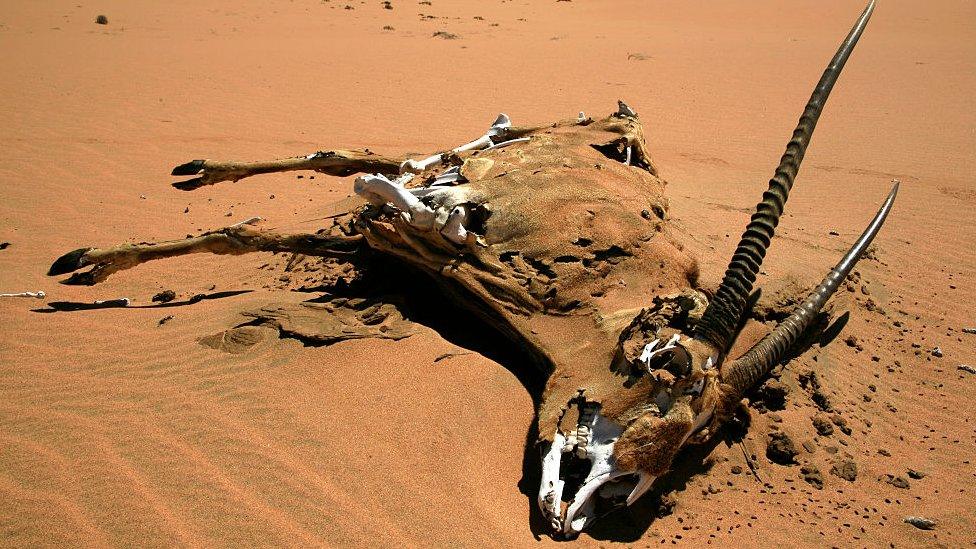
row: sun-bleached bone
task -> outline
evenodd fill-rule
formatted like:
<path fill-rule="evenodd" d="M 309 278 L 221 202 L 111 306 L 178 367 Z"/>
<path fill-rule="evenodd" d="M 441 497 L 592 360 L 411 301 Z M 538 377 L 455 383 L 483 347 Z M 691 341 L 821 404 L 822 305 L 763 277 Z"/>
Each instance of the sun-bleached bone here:
<path fill-rule="evenodd" d="M 500 113 L 487 132 L 482 136 L 470 142 L 452 149 L 449 153 L 460 153 L 473 150 L 480 150 L 491 146 L 494 138 L 501 136 L 505 130 L 512 126 L 510 118 L 506 114 Z M 420 173 L 437 164 L 442 161 L 445 155 L 443 154 L 432 155 L 419 161 L 411 159 L 405 160 L 400 166 L 401 173 Z"/>
<path fill-rule="evenodd" d="M 354 184 L 354 192 L 376 206 L 382 206 L 390 203 L 406 215 L 409 222 L 419 228 L 429 228 L 434 225 L 435 217 L 435 212 L 397 182 L 390 180 L 381 174 L 365 175 L 357 177 Z"/>
<path fill-rule="evenodd" d="M 238 227 L 246 225 L 255 225 L 264 219 L 258 216 L 253 217 L 249 218 L 234 224 L 230 227 Z"/>
<path fill-rule="evenodd" d="M 10 293 L 4 293 L 0 294 L 0 298 L 16 298 L 21 297 L 42 299 L 46 297 L 45 292 L 41 291 L 34 292 L 26 291 L 28 292 Z"/>
<path fill-rule="evenodd" d="M 616 115 L 622 117 L 629 117 L 633 118 L 637 116 L 637 113 L 629 106 L 624 102 L 622 100 L 618 100 L 618 109 Z"/>
<path fill-rule="evenodd" d="M 468 232 L 464 225 L 468 217 L 468 207 L 465 205 L 458 205 L 450 213 L 444 226 L 441 230 L 441 234 L 450 241 L 456 244 L 461 244 L 465 243 L 468 237 Z"/>
<path fill-rule="evenodd" d="M 505 141 L 494 144 L 486 148 L 485 150 L 493 150 L 503 148 L 519 143 L 524 143 L 530 141 L 530 138 L 526 137 L 518 138 Z"/>

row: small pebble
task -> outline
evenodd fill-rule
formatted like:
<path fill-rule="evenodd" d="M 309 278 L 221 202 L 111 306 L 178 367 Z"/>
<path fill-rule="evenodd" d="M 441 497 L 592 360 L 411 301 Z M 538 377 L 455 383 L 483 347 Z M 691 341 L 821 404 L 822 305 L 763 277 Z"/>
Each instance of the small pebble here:
<path fill-rule="evenodd" d="M 104 15 L 98 15 L 95 20 L 96 23 L 102 25 L 107 25 L 108 23 L 108 18 Z"/>
<path fill-rule="evenodd" d="M 935 347 L 931 352 L 932 355 L 938 358 L 944 357 L 943 356 L 943 352 L 940 347 Z"/>

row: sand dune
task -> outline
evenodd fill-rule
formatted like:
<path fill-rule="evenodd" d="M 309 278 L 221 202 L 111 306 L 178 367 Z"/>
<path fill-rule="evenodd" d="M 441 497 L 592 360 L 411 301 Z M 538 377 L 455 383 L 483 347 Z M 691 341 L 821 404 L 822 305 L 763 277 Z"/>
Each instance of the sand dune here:
<path fill-rule="evenodd" d="M 268 175 L 187 193 L 170 188 L 169 169 L 192 158 L 255 160 L 305 154 L 322 149 L 364 147 L 390 154 L 423 153 L 450 147 L 479 135 L 499 111 L 526 125 L 585 113 L 603 117 L 622 97 L 641 114 L 652 153 L 667 180 L 674 227 L 701 262 L 704 283 L 714 286 L 824 64 L 861 7 L 858 2 L 446 2 L 352 2 L 301 0 L 286 3 L 128 0 L 99 3 L 7 1 L 0 19 L 0 145 L 0 254 L 0 292 L 44 290 L 47 300 L 0 299 L 0 545 L 143 545 L 530 546 L 553 544 L 533 507 L 537 464 L 525 450 L 540 381 L 506 345 L 423 318 L 405 340 L 363 339 L 310 348 L 267 327 L 242 335 L 248 343 L 232 354 L 197 341 L 240 323 L 242 311 L 305 300 L 298 278 L 282 281 L 286 258 L 197 256 L 143 265 L 93 287 L 65 287 L 44 275 L 52 260 L 74 247 L 177 238 L 256 216 L 285 231 L 313 230 L 354 203 L 351 178 Z M 895 178 L 903 182 L 899 200 L 856 284 L 835 299 L 835 309 L 852 311 L 842 337 L 791 362 L 781 379 L 791 390 L 785 411 L 752 411 L 753 424 L 742 445 L 719 443 L 677 484 L 614 515 L 575 542 L 755 546 L 964 546 L 976 543 L 973 390 L 976 378 L 956 366 L 975 363 L 972 302 L 976 296 L 976 181 L 969 165 L 976 147 L 976 6 L 964 2 L 882 3 L 829 102 L 759 283 L 813 285 L 858 234 Z M 799 466 L 777 466 L 764 457 L 766 435 L 774 429 L 789 433 L 823 475 L 823 490 L 804 482 Z M 821 415 L 800 378 L 811 369 L 849 431 L 818 436 L 811 419 Z M 58 311 L 46 301 L 85 303 L 126 296 L 137 307 Z M 198 294 L 218 296 L 172 307 L 144 307 L 162 289 L 174 289 L 180 302 Z M 829 473 L 833 463 L 855 461 L 858 477 L 851 483 Z M 938 528 L 925 532 L 901 522 L 909 514 L 938 520 Z M 760 482 L 750 474 L 743 452 L 756 454 Z M 676 503 L 670 514 L 659 512 L 661 496 Z M 909 488 L 896 487 L 888 476 L 905 478 Z"/>

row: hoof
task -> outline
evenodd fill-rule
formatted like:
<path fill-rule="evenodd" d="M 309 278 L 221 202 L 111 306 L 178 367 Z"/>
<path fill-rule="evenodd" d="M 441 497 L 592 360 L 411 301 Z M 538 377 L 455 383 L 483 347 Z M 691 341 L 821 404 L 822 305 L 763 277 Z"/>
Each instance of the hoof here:
<path fill-rule="evenodd" d="M 66 279 L 60 282 L 62 284 L 76 286 L 94 286 L 98 281 L 96 278 L 95 273 L 91 271 L 81 272 L 74 273 Z"/>
<path fill-rule="evenodd" d="M 203 181 L 203 177 L 199 177 L 193 179 L 177 182 L 172 183 L 172 186 L 180 190 L 187 191 L 191 191 L 206 185 Z"/>
<path fill-rule="evenodd" d="M 50 268 L 47 274 L 49 276 L 55 276 L 72 272 L 84 266 L 83 259 L 84 255 L 94 248 L 81 248 L 70 252 L 62 256 L 55 261 Z"/>
<path fill-rule="evenodd" d="M 173 169 L 171 175 L 176 176 L 196 175 L 201 173 L 204 169 L 205 160 L 200 160 L 198 159 L 178 166 Z"/>

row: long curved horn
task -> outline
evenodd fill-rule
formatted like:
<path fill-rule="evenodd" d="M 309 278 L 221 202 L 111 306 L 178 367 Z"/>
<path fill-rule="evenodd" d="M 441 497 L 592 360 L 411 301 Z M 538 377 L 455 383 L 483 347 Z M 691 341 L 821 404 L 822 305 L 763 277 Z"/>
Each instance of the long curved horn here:
<path fill-rule="evenodd" d="M 781 361 L 803 332 L 809 327 L 820 310 L 837 289 L 841 282 L 845 279 L 880 229 L 894 202 L 899 186 L 896 182 L 885 201 L 872 221 L 852 247 L 841 260 L 829 273 L 820 284 L 795 311 L 748 351 L 728 365 L 723 367 L 722 381 L 732 387 L 733 391 L 730 396 L 735 403 L 756 383 Z"/>
<path fill-rule="evenodd" d="M 720 353 L 724 353 L 732 341 L 762 262 L 772 238 L 805 153 L 828 96 L 864 29 L 874 9 L 875 1 L 871 0 L 832 59 L 812 94 L 802 114 L 777 168 L 732 257 L 720 287 L 710 303 L 696 329 L 696 337 L 707 341 Z"/>

